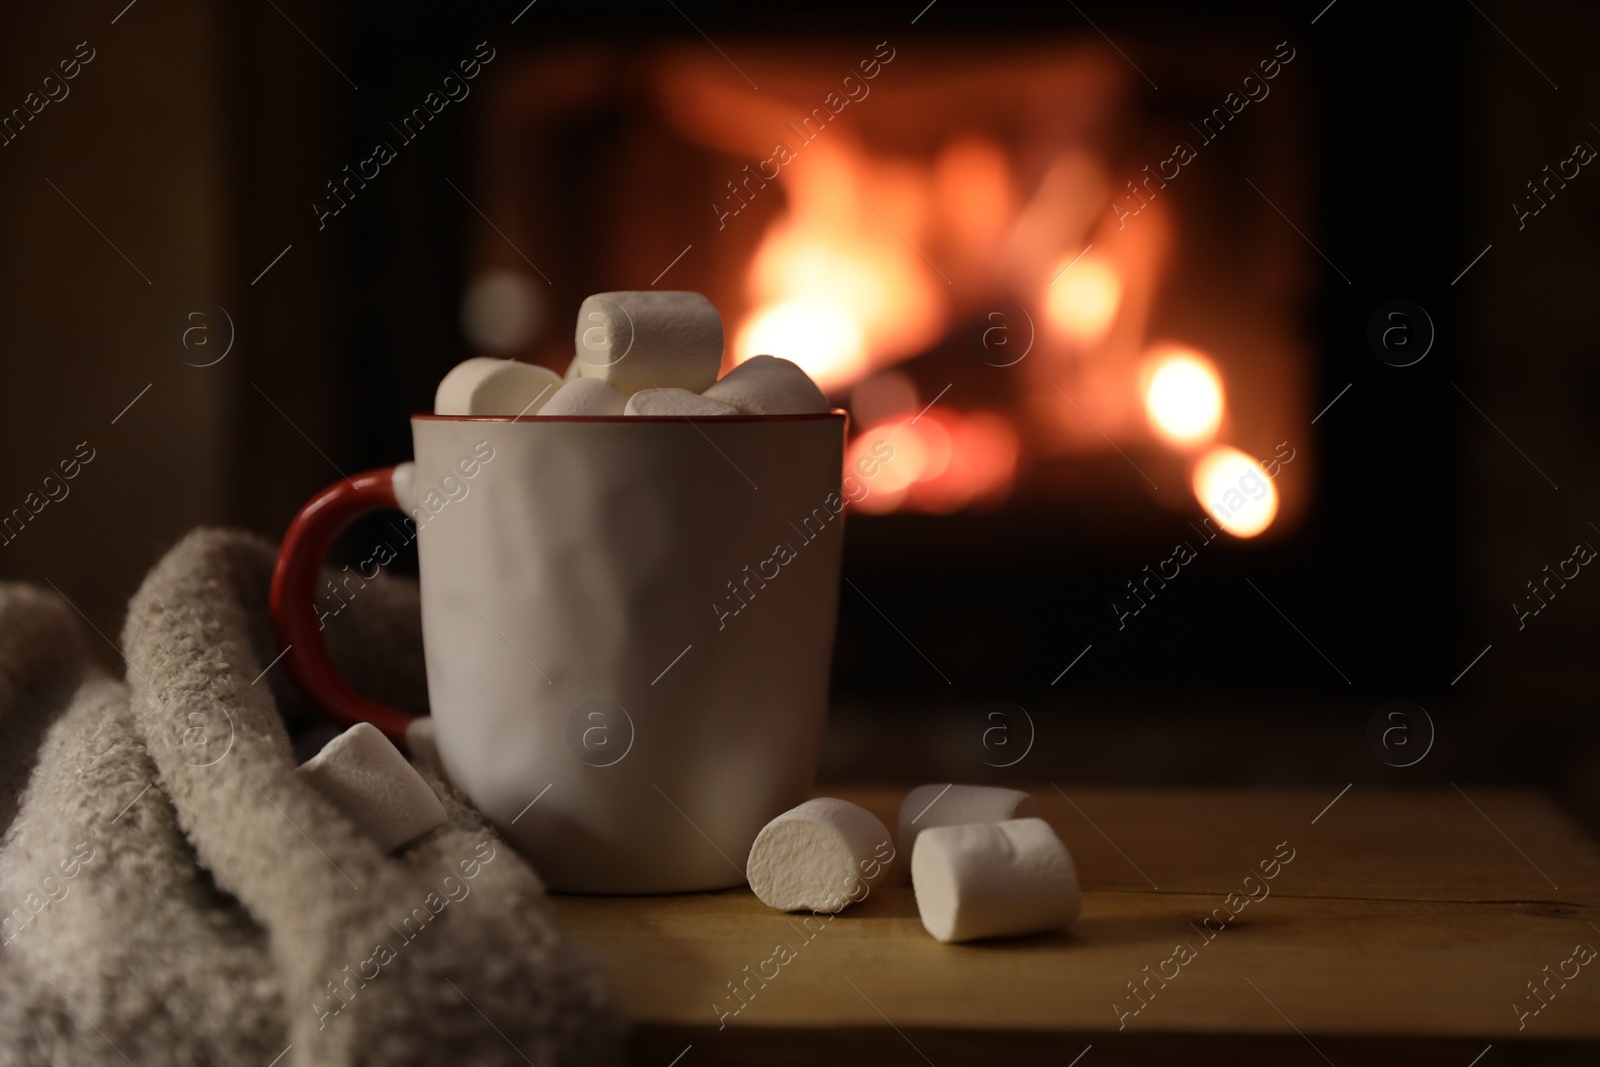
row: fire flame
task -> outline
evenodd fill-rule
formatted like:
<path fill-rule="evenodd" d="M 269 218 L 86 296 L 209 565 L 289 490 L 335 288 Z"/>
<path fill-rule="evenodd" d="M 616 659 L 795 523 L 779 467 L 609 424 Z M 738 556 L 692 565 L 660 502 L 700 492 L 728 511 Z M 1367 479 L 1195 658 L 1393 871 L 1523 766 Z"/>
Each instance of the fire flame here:
<path fill-rule="evenodd" d="M 1146 414 L 1151 427 L 1166 440 L 1181 447 L 1197 446 L 1208 442 L 1216 436 L 1221 424 L 1224 407 L 1224 396 L 1221 378 L 1211 361 L 1197 352 L 1180 346 L 1168 345 L 1159 349 L 1146 361 L 1147 381 L 1145 392 Z"/>
<path fill-rule="evenodd" d="M 918 86 L 885 79 L 817 137 L 793 124 L 794 115 L 815 114 L 815 71 L 786 55 L 756 93 L 701 48 L 672 53 L 650 71 L 665 117 L 684 135 L 725 155 L 731 180 L 715 193 L 717 218 L 737 216 L 717 253 L 737 274 L 718 268 L 716 299 L 730 310 L 727 358 L 733 364 L 766 352 L 796 361 L 834 400 L 849 405 L 855 430 L 846 450 L 845 494 L 859 511 L 951 511 L 1003 501 L 1017 478 L 1020 460 L 1066 458 L 1159 442 L 1192 460 L 1193 491 L 1224 529 L 1241 538 L 1260 534 L 1278 514 L 1278 492 L 1248 454 L 1219 443 L 1228 435 L 1257 440 L 1262 379 L 1238 380 L 1229 398 L 1217 365 L 1205 354 L 1176 344 L 1149 345 L 1148 331 L 1157 320 L 1181 328 L 1195 316 L 1156 314 L 1179 237 L 1170 199 L 1147 184 L 1133 211 L 1131 163 L 1113 161 L 1101 136 L 1131 80 L 1117 61 L 1025 62 L 1010 54 L 976 73 L 944 72 Z M 1020 131 L 1015 120 L 1047 104 L 1048 122 Z M 1044 484 L 1058 476 L 1041 466 L 1028 471 Z M 766 156 L 780 177 L 759 166 L 738 168 Z M 1297 496 L 1289 493 L 1285 516 L 1297 514 Z"/>
<path fill-rule="evenodd" d="M 793 359 L 826 391 L 839 389 L 878 367 L 928 348 L 944 333 L 949 315 L 943 281 L 912 245 L 927 230 L 932 200 L 929 175 L 912 167 L 871 161 L 844 136 L 833 142 L 815 142 L 785 168 L 788 209 L 770 224 L 751 265 L 747 284 L 756 309 L 736 332 L 733 348 L 736 363 L 765 352 Z"/>
<path fill-rule="evenodd" d="M 929 161 L 876 153 L 842 124 L 803 146 L 782 168 L 782 205 L 770 215 L 744 275 L 748 309 L 730 333 L 732 363 L 766 353 L 792 359 L 835 399 L 848 390 L 860 430 L 847 449 L 846 490 L 858 510 L 947 512 L 999 502 L 1010 493 L 1025 446 L 1018 425 L 1028 426 L 1027 448 L 1077 449 L 1085 417 L 1071 406 L 1028 422 L 1010 413 L 958 410 L 960 399 L 923 412 L 915 378 L 889 369 L 944 342 L 956 318 L 1002 323 L 1005 337 L 1024 356 L 1035 347 L 1031 317 L 990 313 L 1003 292 L 1037 294 L 1041 336 L 1028 366 L 1011 373 L 1027 383 L 1021 391 L 1056 396 L 1064 360 L 1083 361 L 1072 394 L 1094 411 L 1093 434 L 1134 432 L 1143 398 L 1146 418 L 1162 437 L 1187 449 L 1211 442 L 1223 423 L 1222 385 L 1214 366 L 1200 354 L 1174 348 L 1162 350 L 1139 394 L 1130 389 L 1167 237 L 1159 204 L 1130 236 L 1114 232 L 1100 215 L 1109 188 L 1103 165 L 1089 152 L 1069 150 L 1031 192 L 1020 186 L 1014 157 L 993 138 L 969 133 L 948 140 Z"/>
<path fill-rule="evenodd" d="M 1122 293 L 1122 281 L 1113 268 L 1100 257 L 1092 257 L 1074 263 L 1070 258 L 1056 265 L 1056 273 L 1060 277 L 1048 288 L 1046 309 L 1050 323 L 1069 338 L 1086 347 L 1098 344 L 1110 326 L 1120 305 Z"/>
<path fill-rule="evenodd" d="M 762 353 L 788 352 L 824 390 L 852 381 L 866 362 L 863 334 L 858 320 L 838 304 L 815 300 L 789 300 L 770 305 L 759 311 L 741 327 L 735 341 L 736 360 L 742 361 Z"/>
<path fill-rule="evenodd" d="M 1254 458 L 1240 450 L 1226 445 L 1218 445 L 1209 450 L 1195 465 L 1191 486 L 1197 499 L 1222 529 L 1240 538 L 1254 537 L 1270 527 L 1278 512 L 1278 494 L 1273 482 Z"/>

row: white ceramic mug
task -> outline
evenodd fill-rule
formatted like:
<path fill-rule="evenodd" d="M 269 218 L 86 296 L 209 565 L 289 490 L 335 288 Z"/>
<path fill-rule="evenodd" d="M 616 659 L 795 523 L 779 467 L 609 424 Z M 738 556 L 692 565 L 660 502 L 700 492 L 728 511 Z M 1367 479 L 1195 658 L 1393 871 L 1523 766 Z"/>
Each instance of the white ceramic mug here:
<path fill-rule="evenodd" d="M 844 503 L 840 495 L 845 416 L 836 412 L 807 416 L 645 417 L 527 417 L 413 416 L 414 462 L 340 481 L 307 504 L 289 527 L 274 576 L 271 605 L 290 674 L 311 700 L 342 722 L 370 721 L 404 748 L 409 717 L 359 696 L 338 674 L 321 638 L 317 588 L 326 551 L 339 530 L 365 511 L 395 507 L 416 519 L 428 691 L 440 757 L 450 778 L 530 859 L 553 890 L 601 893 L 687 892 L 742 885 L 748 848 L 767 821 L 805 799 L 816 773 L 835 625 Z"/>

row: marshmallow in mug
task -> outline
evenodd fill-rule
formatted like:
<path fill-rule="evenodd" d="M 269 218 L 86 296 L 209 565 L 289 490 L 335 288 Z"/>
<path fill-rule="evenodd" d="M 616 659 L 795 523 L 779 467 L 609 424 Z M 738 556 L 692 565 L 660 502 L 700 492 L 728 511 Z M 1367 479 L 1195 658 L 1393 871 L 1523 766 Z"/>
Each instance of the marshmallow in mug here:
<path fill-rule="evenodd" d="M 654 388 L 639 391 L 629 398 L 623 413 L 627 415 L 663 416 L 710 416 L 735 415 L 740 413 L 737 408 L 686 390 L 673 388 Z"/>
<path fill-rule="evenodd" d="M 699 417 L 825 413 L 831 409 L 827 398 L 803 370 L 791 361 L 762 354 L 743 361 L 718 380 L 723 346 L 723 329 L 719 313 L 701 293 L 638 291 L 595 294 L 583 301 L 574 338 L 578 352 L 562 377 L 539 365 L 482 357 L 466 360 L 451 370 L 436 390 L 435 414 L 448 415 L 512 416 L 534 414 L 573 416 L 641 415 Z"/>
<path fill-rule="evenodd" d="M 920 918 L 926 930 L 938 940 L 945 943 L 1046 932 L 1062 928 L 1075 921 L 1081 910 L 1081 894 L 1072 858 L 1047 822 L 1036 817 L 997 822 L 934 827 L 918 834 L 911 861 L 912 881 Z"/>
<path fill-rule="evenodd" d="M 723 325 L 717 310 L 703 294 L 683 291 L 621 291 L 591 295 L 580 307 L 575 334 L 579 378 L 595 378 L 631 394 L 647 388 L 676 387 L 699 393 L 716 382 L 723 351 Z"/>
<path fill-rule="evenodd" d="M 827 398 L 804 371 L 791 361 L 768 355 L 757 355 L 739 364 L 702 394 L 707 398 L 723 402 L 747 414 L 767 415 L 821 413 L 831 410 Z"/>
<path fill-rule="evenodd" d="M 776 817 L 762 829 L 752 846 L 745 871 L 751 889 L 765 905 L 780 911 L 836 912 L 864 897 L 895 856 L 886 826 L 866 809 L 838 798 L 816 798 Z"/>
<path fill-rule="evenodd" d="M 441 382 L 436 392 L 434 413 L 444 415 L 513 416 L 535 414 L 561 385 L 561 378 L 548 368 L 513 360 L 477 357 L 462 362 L 452 369 Z"/>
<path fill-rule="evenodd" d="M 619 415 L 623 414 L 629 398 L 626 393 L 597 378 L 578 377 L 567 380 L 541 408 L 538 414 L 542 416 L 578 416 Z"/>

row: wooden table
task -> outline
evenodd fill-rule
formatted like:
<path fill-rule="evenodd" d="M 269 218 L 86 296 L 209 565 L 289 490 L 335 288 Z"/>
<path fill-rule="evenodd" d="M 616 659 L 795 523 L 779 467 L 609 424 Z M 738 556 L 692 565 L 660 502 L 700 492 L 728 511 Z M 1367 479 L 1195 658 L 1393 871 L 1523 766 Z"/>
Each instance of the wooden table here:
<path fill-rule="evenodd" d="M 1093 1067 L 1129 1063 L 1337 1065 L 1392 1063 L 1495 1067 L 1510 1063 L 1600 1063 L 1600 961 L 1579 963 L 1574 946 L 1600 947 L 1600 847 L 1539 793 L 1481 788 L 1411 791 L 1350 788 L 1168 791 L 1045 787 L 1032 792 L 1074 857 L 1086 895 L 1082 917 L 1069 932 L 1003 942 L 942 946 L 921 929 L 911 888 L 883 887 L 829 922 L 772 912 L 745 890 L 654 898 L 555 897 L 562 924 L 601 958 L 635 1024 L 634 1063 L 691 1067 L 713 1064 L 1051 1064 Z M 831 793 L 862 803 L 892 827 L 903 789 L 840 789 Z M 1294 857 L 1265 882 L 1259 865 L 1291 850 Z M 779 942 L 792 949 L 786 963 L 770 962 Z"/>

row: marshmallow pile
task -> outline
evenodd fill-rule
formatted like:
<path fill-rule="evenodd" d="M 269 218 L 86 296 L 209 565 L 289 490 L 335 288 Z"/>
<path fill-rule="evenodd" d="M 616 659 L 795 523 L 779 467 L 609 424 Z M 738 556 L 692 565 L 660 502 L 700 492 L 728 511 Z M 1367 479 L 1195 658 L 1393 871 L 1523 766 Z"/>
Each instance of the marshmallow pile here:
<path fill-rule="evenodd" d="M 434 412 L 441 415 L 517 416 L 605 416 L 628 415 L 687 417 L 824 413 L 831 409 L 827 399 L 801 368 L 785 359 L 763 354 L 743 361 L 718 380 L 725 342 L 720 314 L 703 294 L 684 291 L 626 291 L 597 294 L 586 298 L 579 311 L 575 334 L 575 355 L 563 377 L 540 365 L 493 358 L 471 358 L 451 369 L 437 389 Z"/>
<path fill-rule="evenodd" d="M 1081 912 L 1081 893 L 1071 855 L 1048 824 L 1036 816 L 1033 798 L 1017 790 L 952 784 L 919 786 L 903 800 L 899 817 L 898 850 L 889 846 L 889 831 L 875 816 L 855 804 L 835 798 L 815 798 L 775 818 L 757 836 L 747 862 L 747 879 L 758 900 L 777 910 L 837 911 L 866 896 L 874 884 L 888 880 L 894 857 L 909 854 L 911 879 L 922 924 L 935 939 L 947 943 L 1054 931 L 1070 925 Z"/>

